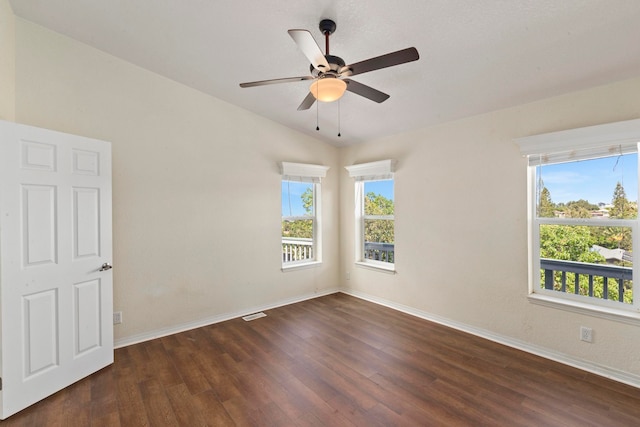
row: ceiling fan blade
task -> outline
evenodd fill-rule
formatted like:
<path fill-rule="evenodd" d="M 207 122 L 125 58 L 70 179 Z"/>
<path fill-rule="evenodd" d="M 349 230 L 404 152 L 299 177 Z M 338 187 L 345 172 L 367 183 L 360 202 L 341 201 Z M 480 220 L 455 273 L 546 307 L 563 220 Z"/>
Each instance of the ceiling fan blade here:
<path fill-rule="evenodd" d="M 417 49 L 414 47 L 401 50 L 365 60 L 360 62 L 349 65 L 343 68 L 345 75 L 356 75 L 384 68 L 418 60 L 419 56 Z"/>
<path fill-rule="evenodd" d="M 310 32 L 306 30 L 292 29 L 288 31 L 288 33 L 296 43 L 300 49 L 310 62 L 314 68 L 321 72 L 325 72 L 329 70 L 330 66 L 321 50 Z"/>
<path fill-rule="evenodd" d="M 310 91 L 308 94 L 297 109 L 299 111 L 307 110 L 308 109 L 313 105 L 316 100 L 312 93 Z"/>
<path fill-rule="evenodd" d="M 379 103 L 383 102 L 388 99 L 390 95 L 377 90 L 369 86 L 362 84 L 350 79 L 343 79 L 347 84 L 346 90 L 364 97 L 376 102 Z"/>
<path fill-rule="evenodd" d="M 240 87 L 244 88 L 251 87 L 283 83 L 293 82 L 307 80 L 311 80 L 315 78 L 311 76 L 301 76 L 299 77 L 295 77 L 275 79 L 259 81 L 250 82 L 244 83 L 240 83 Z"/>

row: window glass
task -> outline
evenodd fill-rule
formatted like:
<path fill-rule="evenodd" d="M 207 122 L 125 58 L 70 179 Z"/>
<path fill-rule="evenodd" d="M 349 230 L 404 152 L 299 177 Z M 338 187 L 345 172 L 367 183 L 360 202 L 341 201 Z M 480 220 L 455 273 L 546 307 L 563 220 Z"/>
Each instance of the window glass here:
<path fill-rule="evenodd" d="M 395 263 L 394 207 L 394 180 L 382 180 L 380 181 L 365 181 L 363 185 L 364 210 L 363 225 L 363 240 L 364 244 L 363 253 L 364 260 L 372 260 L 390 263 Z"/>

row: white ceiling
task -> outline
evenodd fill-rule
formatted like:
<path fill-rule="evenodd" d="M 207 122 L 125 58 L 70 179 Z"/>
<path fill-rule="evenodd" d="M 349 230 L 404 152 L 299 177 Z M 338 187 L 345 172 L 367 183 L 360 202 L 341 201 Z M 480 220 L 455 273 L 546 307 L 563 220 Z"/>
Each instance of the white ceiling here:
<path fill-rule="evenodd" d="M 338 146 L 358 143 L 409 130 L 512 106 L 640 75 L 640 0 L 370 0 L 365 2 L 354 0 L 227 0 L 10 0 L 15 14 L 181 83 Z M 331 38 L 331 54 L 340 56 L 349 64 L 414 45 L 420 53 L 419 61 L 355 76 L 355 80 L 392 95 L 381 105 L 347 91 L 340 103 L 341 138 L 337 138 L 338 103 L 315 105 L 305 112 L 296 109 L 308 92 L 309 81 L 240 89 L 240 82 L 309 75 L 309 64 L 288 34 L 287 29 L 309 29 L 324 51 L 324 41 L 317 25 L 322 17 L 336 20 L 337 30 Z M 318 112 L 320 131 L 315 131 Z"/>

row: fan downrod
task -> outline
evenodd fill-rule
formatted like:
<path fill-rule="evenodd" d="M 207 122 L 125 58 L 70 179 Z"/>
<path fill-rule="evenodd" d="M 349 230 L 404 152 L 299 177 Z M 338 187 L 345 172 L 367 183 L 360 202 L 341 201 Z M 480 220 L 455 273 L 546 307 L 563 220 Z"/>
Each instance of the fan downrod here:
<path fill-rule="evenodd" d="M 329 38 L 332 33 L 336 30 L 336 25 L 334 21 L 330 19 L 324 19 L 320 21 L 319 28 L 325 38 L 325 56 L 329 54 Z"/>

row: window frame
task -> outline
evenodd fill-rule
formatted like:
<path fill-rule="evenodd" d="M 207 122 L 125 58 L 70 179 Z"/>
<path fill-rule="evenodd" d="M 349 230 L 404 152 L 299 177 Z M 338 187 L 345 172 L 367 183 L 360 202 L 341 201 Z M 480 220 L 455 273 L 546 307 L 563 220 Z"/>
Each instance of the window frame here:
<path fill-rule="evenodd" d="M 540 283 L 540 224 L 622 227 L 630 227 L 632 231 L 633 249 L 634 253 L 640 253 L 640 217 L 635 219 L 608 219 L 605 224 L 602 219 L 554 218 L 537 217 L 537 166 L 542 163 L 552 164 L 612 156 L 619 153 L 624 154 L 639 152 L 640 137 L 640 119 L 537 135 L 516 139 L 522 154 L 528 157 L 527 182 L 528 264 L 528 297 L 530 302 L 546 306 L 623 322 L 636 325 L 640 324 L 640 260 L 633 264 L 633 282 L 634 300 L 632 304 L 627 304 L 541 288 Z M 636 200 L 640 202 L 640 197 L 636 196 Z M 640 183 L 640 176 L 636 178 Z"/>
<path fill-rule="evenodd" d="M 395 160 L 390 159 L 381 161 L 354 165 L 345 167 L 349 173 L 350 177 L 355 178 L 355 183 L 354 187 L 355 195 L 355 236 L 354 240 L 355 252 L 355 264 L 361 266 L 389 272 L 395 273 L 396 269 L 396 243 L 394 240 L 394 262 L 387 262 L 369 259 L 365 258 L 365 240 L 364 235 L 366 219 L 372 219 L 393 220 L 395 229 Z M 388 180 L 393 181 L 394 191 L 394 215 L 365 215 L 364 211 L 366 195 L 364 191 L 365 182 L 384 181 Z"/>
<path fill-rule="evenodd" d="M 308 264 L 321 261 L 321 258 L 318 253 L 318 235 L 322 234 L 318 232 L 318 226 L 317 211 L 316 207 L 317 203 L 317 194 L 320 194 L 320 183 L 311 183 L 313 202 L 313 210 L 311 215 L 295 216 L 288 216 L 282 215 L 281 220 L 283 221 L 306 221 L 311 220 L 312 224 L 312 245 L 311 243 L 312 258 L 289 261 L 282 260 L 282 266 L 283 268 L 299 266 L 304 264 Z M 284 180 L 283 178 L 282 183 L 289 182 L 300 182 L 298 181 Z M 283 236 L 281 240 L 285 240 Z"/>
<path fill-rule="evenodd" d="M 281 208 L 281 227 L 284 220 L 311 220 L 313 229 L 312 244 L 312 258 L 290 261 L 285 261 L 283 249 L 283 237 L 281 232 L 280 237 L 281 267 L 282 271 L 318 265 L 322 263 L 322 225 L 321 214 L 322 210 L 321 193 L 322 195 L 321 179 L 326 177 L 326 173 L 329 167 L 321 165 L 294 163 L 288 162 L 280 162 L 281 180 L 281 190 L 283 182 L 304 182 L 312 184 L 313 200 L 313 213 L 309 216 L 283 216 Z"/>

